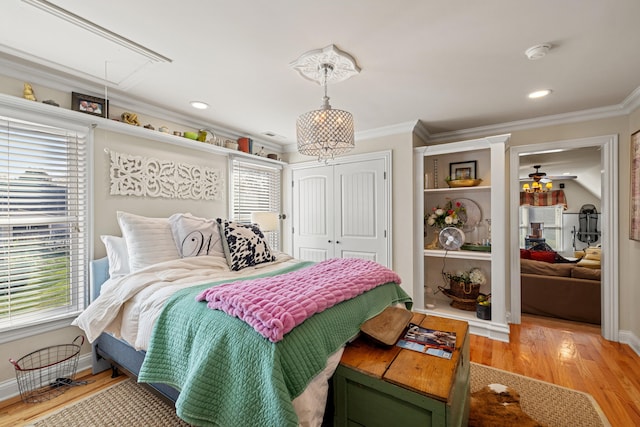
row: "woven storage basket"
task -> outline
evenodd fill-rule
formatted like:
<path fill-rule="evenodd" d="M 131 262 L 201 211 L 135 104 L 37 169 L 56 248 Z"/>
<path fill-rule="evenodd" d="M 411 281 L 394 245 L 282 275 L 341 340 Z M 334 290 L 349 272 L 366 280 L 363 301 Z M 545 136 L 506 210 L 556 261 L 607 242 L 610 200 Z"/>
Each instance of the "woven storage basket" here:
<path fill-rule="evenodd" d="M 453 301 L 449 304 L 454 308 L 467 311 L 475 311 L 476 309 L 477 297 L 479 296 L 480 284 L 465 284 L 464 282 L 460 282 L 450 279 L 450 288 L 448 289 L 441 287 L 438 288 L 448 297 Z"/>
<path fill-rule="evenodd" d="M 473 300 L 474 304 L 479 294 L 480 288 L 480 284 L 467 284 L 463 282 L 459 282 L 454 280 L 450 280 L 450 290 L 452 295 L 458 298 L 468 300 Z"/>

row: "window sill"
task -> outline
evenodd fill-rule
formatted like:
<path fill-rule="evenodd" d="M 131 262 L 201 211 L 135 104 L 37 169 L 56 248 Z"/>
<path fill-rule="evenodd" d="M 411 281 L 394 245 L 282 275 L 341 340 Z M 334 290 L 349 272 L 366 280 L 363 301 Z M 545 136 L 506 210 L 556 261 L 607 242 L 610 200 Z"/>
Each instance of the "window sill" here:
<path fill-rule="evenodd" d="M 78 313 L 75 313 L 71 315 L 66 315 L 63 317 L 42 323 L 18 326 L 0 331 L 0 344 L 3 344 L 32 336 L 49 332 L 71 326 L 71 322 L 77 317 Z"/>

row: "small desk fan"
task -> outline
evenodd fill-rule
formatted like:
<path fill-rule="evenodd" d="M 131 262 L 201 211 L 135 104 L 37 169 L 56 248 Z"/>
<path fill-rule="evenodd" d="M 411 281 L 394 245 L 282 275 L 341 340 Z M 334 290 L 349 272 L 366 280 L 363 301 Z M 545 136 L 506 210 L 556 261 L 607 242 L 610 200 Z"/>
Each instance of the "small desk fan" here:
<path fill-rule="evenodd" d="M 439 234 L 439 242 L 442 247 L 446 250 L 459 250 L 465 241 L 465 236 L 464 232 L 460 229 L 455 227 L 444 227 Z"/>

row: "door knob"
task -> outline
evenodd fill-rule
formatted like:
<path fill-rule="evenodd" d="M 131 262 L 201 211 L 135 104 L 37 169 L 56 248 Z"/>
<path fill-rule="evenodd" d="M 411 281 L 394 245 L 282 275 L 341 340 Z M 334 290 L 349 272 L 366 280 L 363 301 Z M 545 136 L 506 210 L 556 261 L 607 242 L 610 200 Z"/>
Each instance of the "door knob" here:
<path fill-rule="evenodd" d="M 328 243 L 332 243 L 332 241 L 330 240 L 328 240 Z"/>
<path fill-rule="evenodd" d="M 340 244 L 340 242 L 338 241 L 336 241 L 336 244 Z"/>

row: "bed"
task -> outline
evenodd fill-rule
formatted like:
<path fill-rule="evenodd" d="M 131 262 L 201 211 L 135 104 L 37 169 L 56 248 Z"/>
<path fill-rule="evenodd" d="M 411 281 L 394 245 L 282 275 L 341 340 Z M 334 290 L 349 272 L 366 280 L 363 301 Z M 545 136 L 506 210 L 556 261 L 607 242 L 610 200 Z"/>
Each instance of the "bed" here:
<path fill-rule="evenodd" d="M 297 260 L 278 252 L 272 260 L 238 270 L 229 269 L 228 259 L 208 256 L 181 257 L 147 265 L 127 274 L 110 277 L 114 262 L 113 256 L 91 262 L 92 303 L 74 323 L 81 327 L 94 347 L 94 371 L 106 370 L 113 364 L 138 377 L 139 382 L 147 382 L 175 403 L 177 415 L 193 425 L 321 425 L 327 393 L 327 382 L 338 364 L 343 346 L 358 333 L 360 324 L 394 304 L 412 305 L 409 297 L 395 282 L 386 282 L 320 311 L 278 337 L 265 338 L 247 321 L 218 309 L 211 309 L 206 301 L 198 301 L 193 297 L 230 286 L 248 286 L 274 280 L 287 281 L 322 265 Z M 315 276 L 325 280 L 321 273 Z"/>

